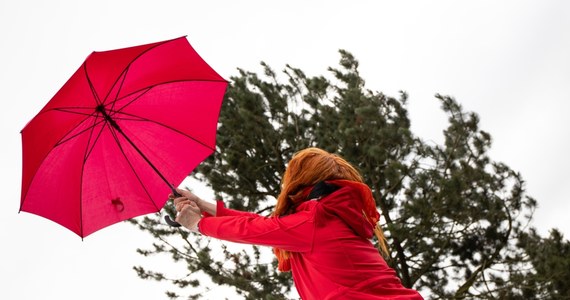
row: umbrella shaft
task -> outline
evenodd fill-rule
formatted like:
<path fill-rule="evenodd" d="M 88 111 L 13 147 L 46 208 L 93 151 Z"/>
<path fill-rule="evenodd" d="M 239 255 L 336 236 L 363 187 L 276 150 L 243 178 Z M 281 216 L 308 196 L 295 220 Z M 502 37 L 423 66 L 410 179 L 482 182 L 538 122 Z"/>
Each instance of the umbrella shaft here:
<path fill-rule="evenodd" d="M 102 104 L 97 106 L 97 110 L 102 114 L 104 118 L 111 126 L 111 127 L 115 128 L 117 132 L 121 134 L 125 139 L 150 166 L 164 182 L 168 185 L 171 190 L 175 192 L 175 188 L 154 165 L 135 144 L 122 130 L 118 124 L 111 117 L 107 112 Z"/>

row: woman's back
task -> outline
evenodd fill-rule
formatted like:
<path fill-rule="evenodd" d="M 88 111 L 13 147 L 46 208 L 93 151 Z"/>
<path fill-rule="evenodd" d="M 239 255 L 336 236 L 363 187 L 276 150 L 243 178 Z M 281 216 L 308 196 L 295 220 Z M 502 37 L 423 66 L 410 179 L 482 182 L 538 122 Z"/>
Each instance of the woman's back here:
<path fill-rule="evenodd" d="M 307 238 L 313 241 L 309 251 L 291 253 L 290 262 L 295 283 L 303 299 L 422 299 L 416 291 L 404 288 L 393 269 L 388 266 L 370 240 L 373 233 L 371 224 L 362 218 L 362 207 L 357 199 L 361 196 L 358 191 L 350 187 L 344 187 L 321 199 L 304 202 L 297 208 L 297 212 L 308 211 L 314 220 L 314 231 Z"/>

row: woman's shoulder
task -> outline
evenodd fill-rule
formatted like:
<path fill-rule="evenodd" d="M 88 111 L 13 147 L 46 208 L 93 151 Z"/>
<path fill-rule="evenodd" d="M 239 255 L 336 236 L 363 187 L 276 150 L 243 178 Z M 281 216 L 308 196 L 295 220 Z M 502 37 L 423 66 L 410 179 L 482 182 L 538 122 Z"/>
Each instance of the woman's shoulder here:
<path fill-rule="evenodd" d="M 308 200 L 302 203 L 296 208 L 295 213 L 297 213 L 305 211 L 314 211 L 319 204 L 318 200 L 316 199 L 312 199 L 314 200 Z"/>

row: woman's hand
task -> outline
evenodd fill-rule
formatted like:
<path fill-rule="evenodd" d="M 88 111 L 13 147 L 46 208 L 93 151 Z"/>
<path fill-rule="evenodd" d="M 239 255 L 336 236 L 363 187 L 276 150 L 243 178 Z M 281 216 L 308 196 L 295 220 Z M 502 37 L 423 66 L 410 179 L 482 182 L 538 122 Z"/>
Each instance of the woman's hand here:
<path fill-rule="evenodd" d="M 172 194 L 169 195 L 169 199 L 173 200 L 173 202 L 178 213 L 178 214 L 175 220 L 176 221 L 183 226 L 193 231 L 197 230 L 197 224 L 201 217 L 201 211 L 197 204 L 201 199 L 192 193 L 186 190 L 177 189 L 176 191 L 179 197 L 177 197 Z"/>
<path fill-rule="evenodd" d="M 193 202 L 199 210 L 199 212 L 205 212 L 213 216 L 216 216 L 217 208 L 215 203 L 211 203 L 200 198 L 191 192 L 187 190 L 180 189 L 176 189 L 176 192 L 182 196 L 178 198 L 174 198 L 174 195 L 170 194 L 169 198 L 174 200 L 174 203 L 177 208 L 177 211 L 180 211 L 177 204 L 182 203 L 186 203 Z"/>
<path fill-rule="evenodd" d="M 203 200 L 188 190 L 176 189 L 176 191 L 181 197 L 175 197 L 172 193 L 168 197 L 173 200 L 176 209 L 178 213 L 176 220 L 178 223 L 192 231 L 197 231 L 197 225 L 201 217 L 202 212 L 206 212 L 212 215 L 216 216 L 216 205 Z"/>
<path fill-rule="evenodd" d="M 180 224 L 188 229 L 192 231 L 198 231 L 198 227 L 197 225 L 201 218 L 201 214 L 200 210 L 194 202 L 187 200 L 181 202 L 176 204 L 176 208 L 179 212 L 175 220 Z"/>
<path fill-rule="evenodd" d="M 178 203 L 185 201 L 191 201 L 197 204 L 203 200 L 191 192 L 187 190 L 177 188 L 176 191 L 180 196 L 181 197 L 175 198 L 174 194 L 169 194 L 169 198 L 173 200 L 175 205 Z"/>

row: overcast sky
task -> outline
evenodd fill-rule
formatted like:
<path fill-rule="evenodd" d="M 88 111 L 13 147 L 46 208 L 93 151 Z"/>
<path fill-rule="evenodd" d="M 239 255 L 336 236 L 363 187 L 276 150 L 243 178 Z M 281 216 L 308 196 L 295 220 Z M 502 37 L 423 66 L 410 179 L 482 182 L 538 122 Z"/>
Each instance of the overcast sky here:
<path fill-rule="evenodd" d="M 84 240 L 60 226 L 35 215 L 18 212 L 20 195 L 21 161 L 20 131 L 51 98 L 92 51 L 113 49 L 169 39 L 185 35 L 202 57 L 225 78 L 237 74 L 236 67 L 260 72 L 259 62 L 263 60 L 276 70 L 282 70 L 287 63 L 300 68 L 310 75 L 325 75 L 327 66 L 337 66 L 339 48 L 353 53 L 360 62 L 360 69 L 368 88 L 394 96 L 402 89 L 410 94 L 409 108 L 413 131 L 425 139 L 440 143 L 446 119 L 433 95 L 437 93 L 454 96 L 467 110 L 477 112 L 481 119 L 480 127 L 493 136 L 492 159 L 504 162 L 526 178 L 528 193 L 540 203 L 533 223 L 544 235 L 553 227 L 560 228 L 568 238 L 570 231 L 569 171 L 570 135 L 570 28 L 570 2 L 566 1 L 299 1 L 109 1 L 0 1 L 0 84 L 2 92 L 0 172 L 3 195 L 0 210 L 0 265 L 4 274 L 0 291 L 0 299 L 165 299 L 166 284 L 140 280 L 130 267 L 141 264 L 147 266 L 158 263 L 135 254 L 135 248 L 149 246 L 153 240 L 129 224 L 118 224 L 95 233 Z"/>

